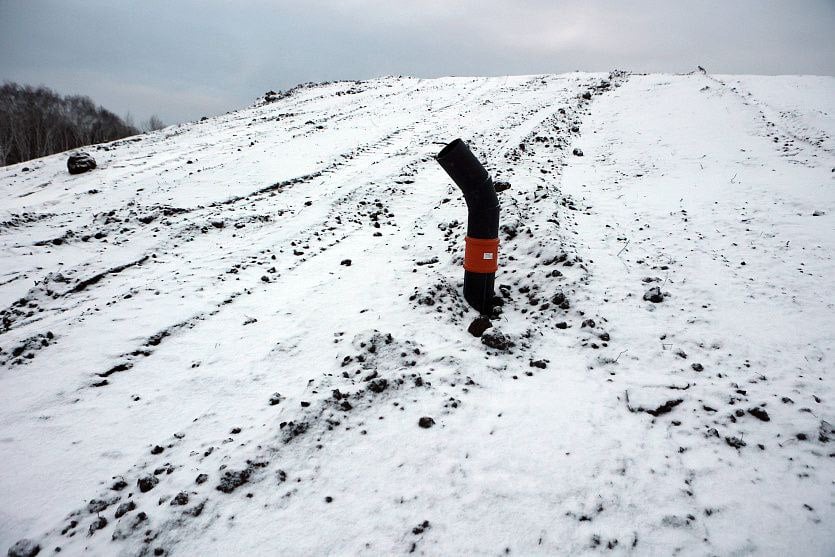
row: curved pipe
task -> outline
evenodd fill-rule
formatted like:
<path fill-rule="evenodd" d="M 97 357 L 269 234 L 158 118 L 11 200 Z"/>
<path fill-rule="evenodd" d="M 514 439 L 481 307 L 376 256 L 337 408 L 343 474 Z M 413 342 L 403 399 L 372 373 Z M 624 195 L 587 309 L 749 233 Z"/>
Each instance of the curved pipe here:
<path fill-rule="evenodd" d="M 468 303 L 482 314 L 489 316 L 492 312 L 494 292 L 495 272 L 497 268 L 498 247 L 499 203 L 492 180 L 487 171 L 461 139 L 456 139 L 443 148 L 436 157 L 437 161 L 461 190 L 468 207 L 468 219 L 465 255 L 464 297 Z"/>

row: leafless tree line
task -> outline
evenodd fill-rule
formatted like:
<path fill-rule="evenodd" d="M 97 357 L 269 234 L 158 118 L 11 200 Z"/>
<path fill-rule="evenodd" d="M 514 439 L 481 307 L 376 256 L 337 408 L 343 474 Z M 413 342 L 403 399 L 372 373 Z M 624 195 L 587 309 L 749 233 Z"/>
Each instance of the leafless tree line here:
<path fill-rule="evenodd" d="M 34 87 L 6 81 L 0 88 L 0 166 L 12 164 L 92 144 L 111 141 L 139 133 L 140 129 L 111 112 L 97 105 L 88 96 L 72 95 L 63 97 L 47 87 Z M 140 127 L 146 131 L 163 128 L 164 124 L 158 117 L 153 116 Z"/>

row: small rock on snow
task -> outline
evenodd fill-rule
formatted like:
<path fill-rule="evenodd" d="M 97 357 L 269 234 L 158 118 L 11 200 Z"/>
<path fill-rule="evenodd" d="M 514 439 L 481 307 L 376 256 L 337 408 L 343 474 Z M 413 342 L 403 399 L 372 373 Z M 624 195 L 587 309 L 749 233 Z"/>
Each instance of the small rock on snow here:
<path fill-rule="evenodd" d="M 119 518 L 129 512 L 135 509 L 137 507 L 133 501 L 129 501 L 119 505 L 115 513 L 115 518 Z"/>
<path fill-rule="evenodd" d="M 733 436 L 729 436 L 725 438 L 726 443 L 730 446 L 738 449 L 742 447 L 746 446 L 746 443 L 741 439 L 737 437 Z"/>
<path fill-rule="evenodd" d="M 106 509 L 109 505 L 108 501 L 103 500 L 99 499 L 92 499 L 88 504 L 87 508 L 89 513 L 97 513 L 102 511 Z"/>
<path fill-rule="evenodd" d="M 760 420 L 766 422 L 770 421 L 770 417 L 766 411 L 766 410 L 760 407 L 753 407 L 748 410 L 748 413 Z"/>
<path fill-rule="evenodd" d="M 96 162 L 94 158 L 86 152 L 80 151 L 69 156 L 67 163 L 68 170 L 70 174 L 80 174 L 96 168 Z"/>
<path fill-rule="evenodd" d="M 469 333 L 476 337 L 481 337 L 486 330 L 492 326 L 492 324 L 489 319 L 485 316 L 480 316 L 474 319 L 468 328 Z"/>
<path fill-rule="evenodd" d="M 431 527 L 430 523 L 428 520 L 424 520 L 422 523 L 417 526 L 413 528 L 412 533 L 416 535 L 422 534 L 425 531 Z"/>
<path fill-rule="evenodd" d="M 481 339 L 482 343 L 491 348 L 504 351 L 509 350 L 514 344 L 508 337 L 499 331 L 488 331 L 482 335 Z"/>
<path fill-rule="evenodd" d="M 171 506 L 182 506 L 187 505 L 189 500 L 187 492 L 180 492 L 172 499 Z"/>
<path fill-rule="evenodd" d="M 107 526 L 108 522 L 106 518 L 100 516 L 91 523 L 87 532 L 91 535 L 96 531 L 101 529 Z"/>
<path fill-rule="evenodd" d="M 40 545 L 30 539 L 21 539 L 8 549 L 8 557 L 34 557 L 40 552 Z"/>
<path fill-rule="evenodd" d="M 434 419 L 430 417 L 424 416 L 419 419 L 418 423 L 419 427 L 426 429 L 431 428 L 435 423 Z"/>
<path fill-rule="evenodd" d="M 159 483 L 159 479 L 155 476 L 149 475 L 141 478 L 137 481 L 137 485 L 142 493 L 148 492 L 152 489 Z"/>
<path fill-rule="evenodd" d="M 248 480 L 251 474 L 251 469 L 247 468 L 239 471 L 226 471 L 216 489 L 225 493 L 230 493 L 242 485 L 248 482 Z"/>
<path fill-rule="evenodd" d="M 659 287 L 656 286 L 651 288 L 644 293 L 643 299 L 654 303 L 659 303 L 663 301 L 664 297 Z"/>

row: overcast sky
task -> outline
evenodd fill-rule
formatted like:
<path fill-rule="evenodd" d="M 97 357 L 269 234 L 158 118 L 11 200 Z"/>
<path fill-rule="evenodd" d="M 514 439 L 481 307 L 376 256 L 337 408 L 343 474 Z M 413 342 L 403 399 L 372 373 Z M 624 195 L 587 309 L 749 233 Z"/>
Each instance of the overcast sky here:
<path fill-rule="evenodd" d="M 137 121 L 157 113 L 167 124 L 244 107 L 269 89 L 285 89 L 300 82 L 368 78 L 386 75 L 442 76 L 447 75 L 497 75 L 628 69 L 636 71 L 686 72 L 701 64 L 713 73 L 809 74 L 835 75 L 835 0 L 657 0 L 515 0 L 342 0 L 0 0 L 0 79 L 49 86 L 63 94 L 82 93 L 121 115 L 130 112 Z"/>

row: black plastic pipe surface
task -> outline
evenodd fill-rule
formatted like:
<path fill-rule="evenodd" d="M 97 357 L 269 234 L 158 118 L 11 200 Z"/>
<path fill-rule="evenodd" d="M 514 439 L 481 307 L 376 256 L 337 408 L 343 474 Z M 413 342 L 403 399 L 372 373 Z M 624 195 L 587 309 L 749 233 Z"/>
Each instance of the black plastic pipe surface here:
<path fill-rule="evenodd" d="M 485 240 L 497 240 L 499 224 L 499 202 L 490 175 L 461 139 L 456 139 L 443 148 L 436 157 L 437 161 L 462 191 L 468 208 L 467 236 L 474 239 Z M 495 272 L 484 273 L 465 270 L 464 283 L 464 297 L 468 303 L 482 314 L 488 316 L 492 313 L 494 293 Z"/>

